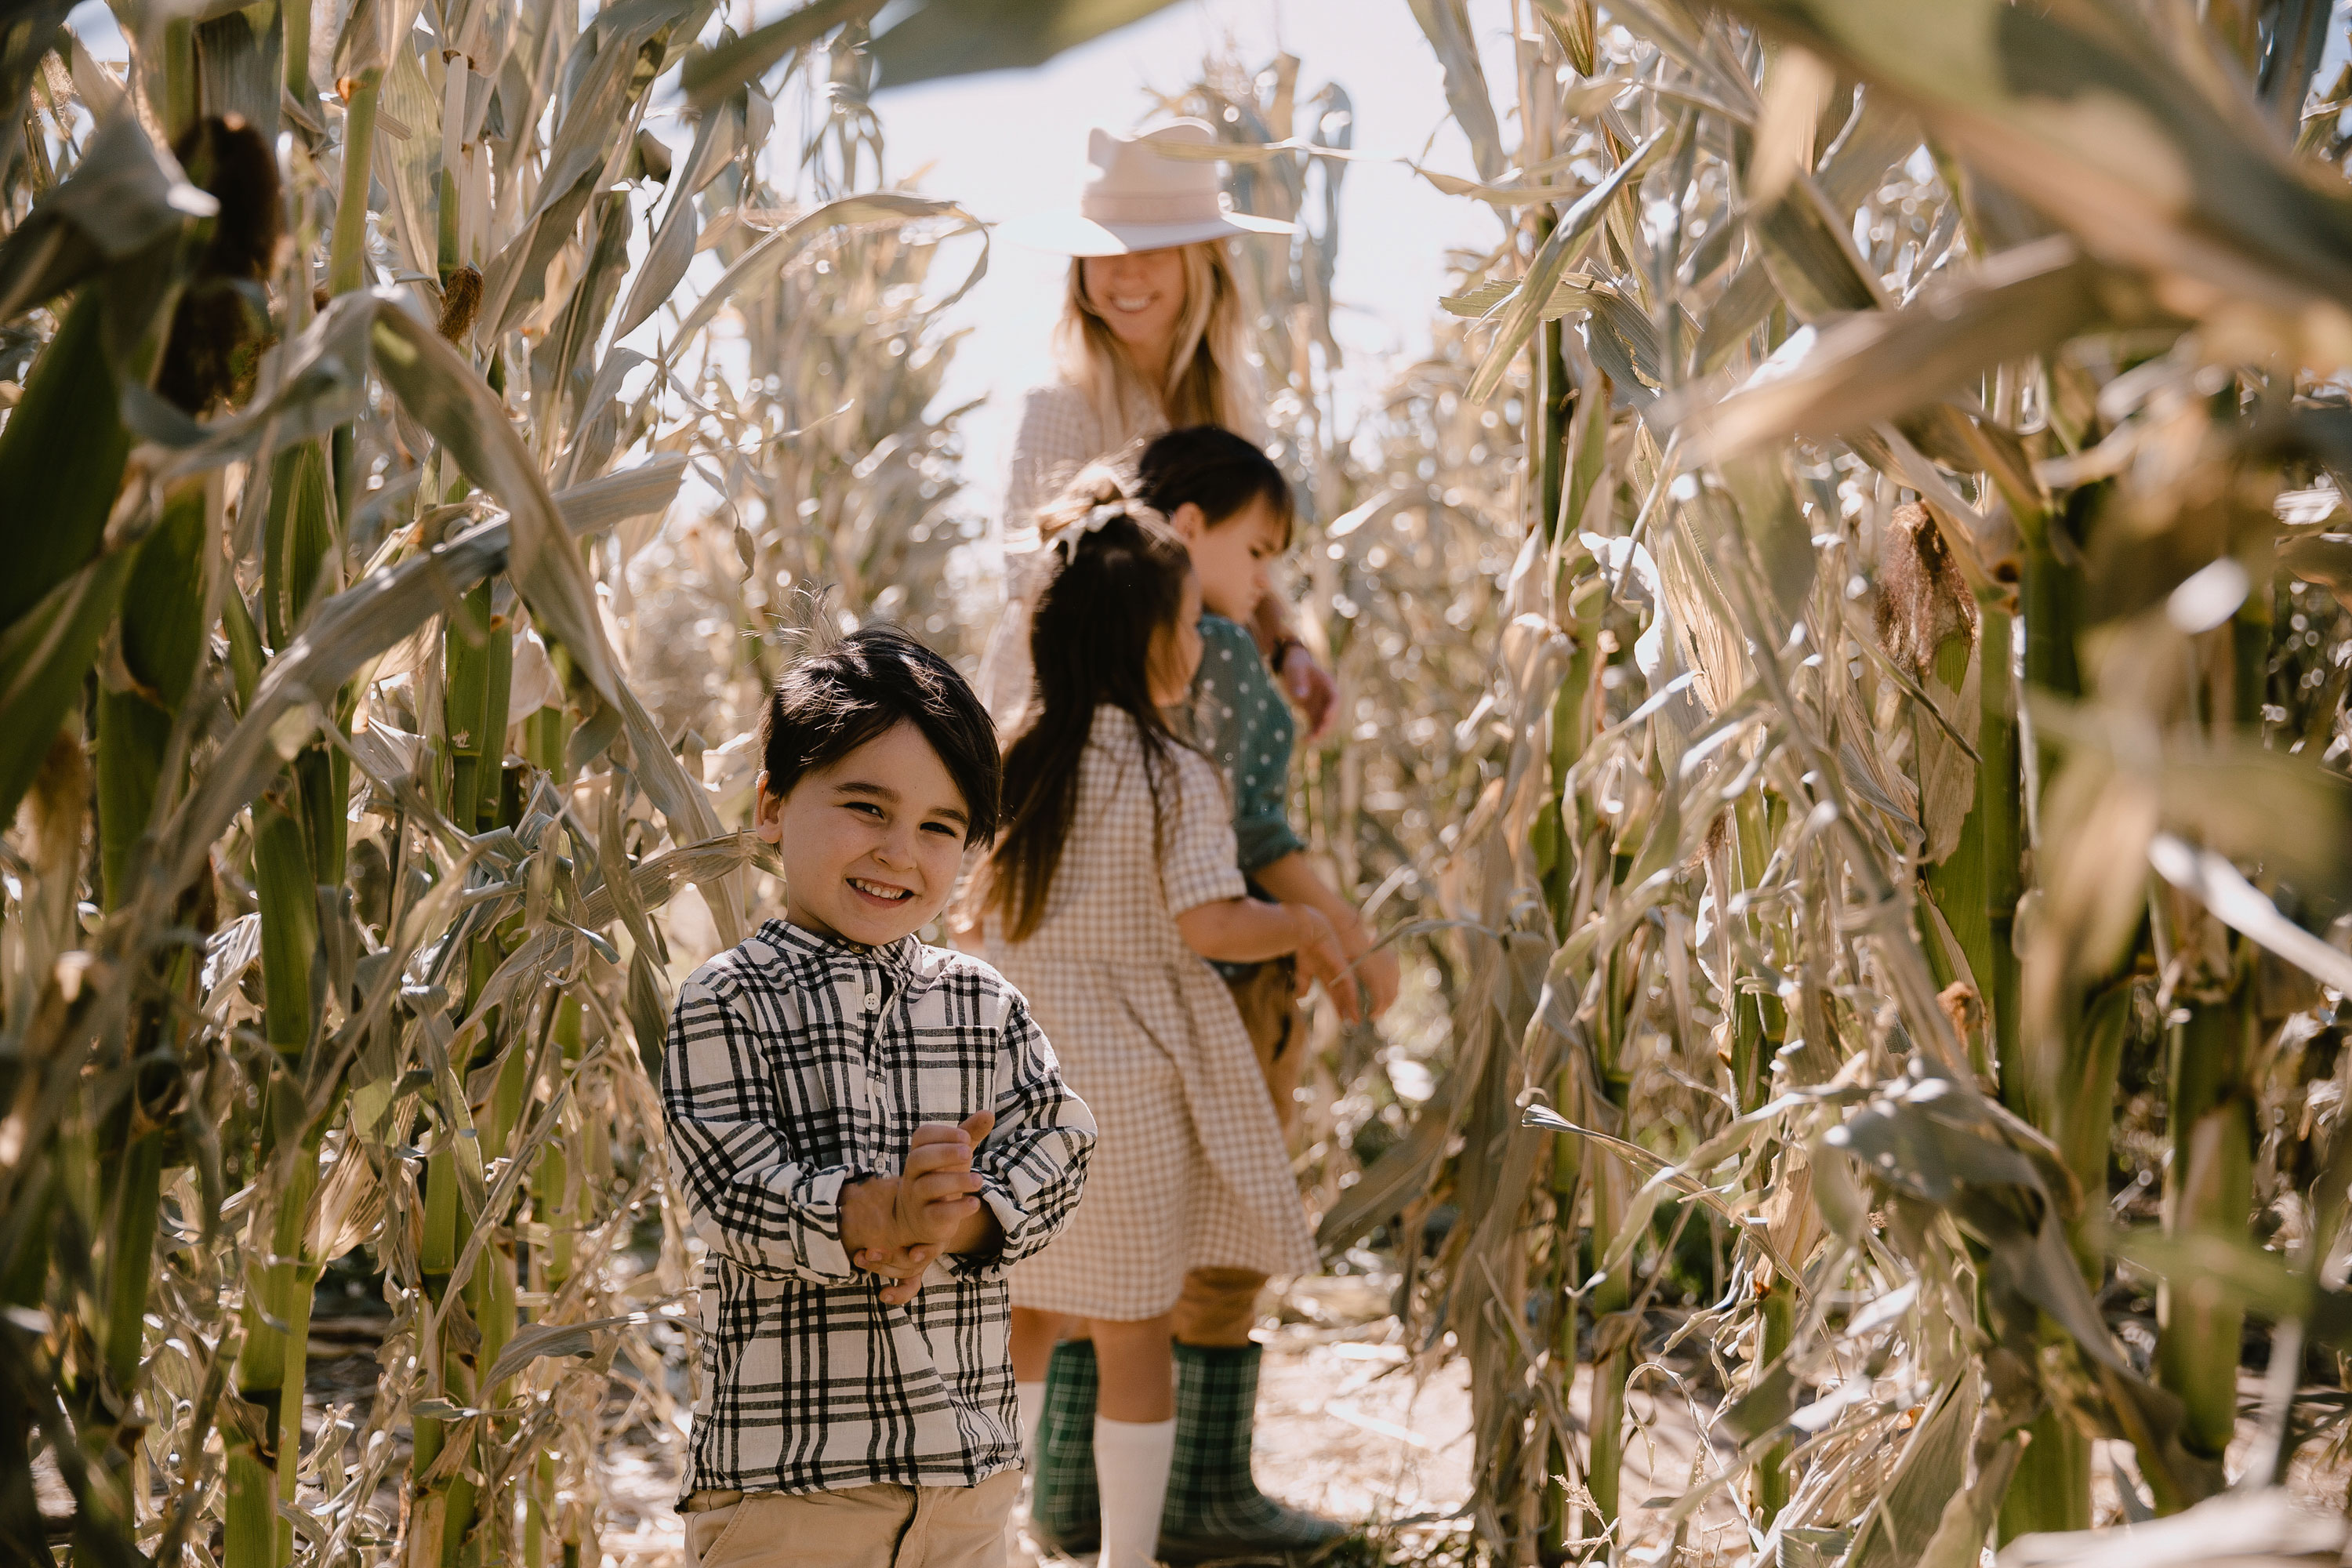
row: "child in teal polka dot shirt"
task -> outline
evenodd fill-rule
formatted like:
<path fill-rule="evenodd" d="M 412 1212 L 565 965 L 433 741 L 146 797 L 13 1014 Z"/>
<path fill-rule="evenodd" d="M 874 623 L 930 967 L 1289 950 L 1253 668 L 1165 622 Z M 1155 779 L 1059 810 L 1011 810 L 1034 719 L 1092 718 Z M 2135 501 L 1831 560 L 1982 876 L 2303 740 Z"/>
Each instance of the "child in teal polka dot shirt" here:
<path fill-rule="evenodd" d="M 1161 513 L 1188 545 L 1204 610 L 1198 626 L 1204 650 L 1192 695 L 1192 737 L 1224 773 L 1232 799 L 1239 867 L 1257 897 L 1310 904 L 1324 912 L 1340 936 L 1365 994 L 1335 996 L 1344 1016 L 1354 1022 L 1367 1001 L 1375 1016 L 1394 997 L 1397 964 L 1389 949 L 1376 949 L 1362 921 L 1313 863 L 1287 817 L 1289 768 L 1297 733 L 1293 715 L 1248 626 L 1269 587 L 1268 569 L 1290 546 L 1295 510 L 1288 483 L 1264 452 L 1230 430 L 1202 426 L 1168 432 L 1150 444 L 1138 462 L 1139 498 Z M 1257 966 L 1219 966 L 1236 986 Z M 1296 645 L 1286 643 L 1275 657 L 1286 658 Z"/>

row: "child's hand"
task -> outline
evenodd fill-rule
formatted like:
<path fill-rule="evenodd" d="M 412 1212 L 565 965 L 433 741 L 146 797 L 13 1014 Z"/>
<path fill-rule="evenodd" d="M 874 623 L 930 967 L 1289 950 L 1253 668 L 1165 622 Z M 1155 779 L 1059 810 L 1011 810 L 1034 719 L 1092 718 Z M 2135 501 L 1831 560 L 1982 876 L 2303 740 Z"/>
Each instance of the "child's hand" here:
<path fill-rule="evenodd" d="M 1282 682 L 1286 694 L 1307 722 L 1307 744 L 1319 743 L 1330 731 L 1339 712 L 1339 689 L 1334 677 L 1325 670 L 1303 645 L 1292 642 L 1283 647 Z"/>
<path fill-rule="evenodd" d="M 878 1296 L 887 1305 L 904 1305 L 920 1291 L 922 1281 L 940 1249 L 934 1246 L 919 1245 L 905 1248 L 860 1250 L 852 1255 L 852 1263 L 861 1270 L 884 1276 L 888 1282 L 881 1287 Z"/>
<path fill-rule="evenodd" d="M 868 1271 L 918 1279 L 938 1249 L 918 1247 L 914 1238 L 901 1235 L 897 1217 L 900 1183 L 898 1177 L 867 1175 L 845 1184 L 839 1200 L 839 1236 L 855 1267 Z M 926 1254 L 919 1259 L 915 1255 L 919 1250 Z"/>
<path fill-rule="evenodd" d="M 972 1170 L 973 1152 L 993 1127 L 993 1112 L 981 1111 L 961 1124 L 931 1123 L 919 1128 L 910 1139 L 908 1156 L 898 1184 L 896 1209 L 897 1231 L 910 1245 L 945 1246 L 979 1209 L 982 1180 Z"/>
<path fill-rule="evenodd" d="M 1370 998 L 1370 1014 L 1372 1018 L 1379 1018 L 1397 998 L 1401 979 L 1401 965 L 1393 946 L 1374 948 L 1360 937 L 1349 942 L 1355 978 L 1360 981 Z"/>
<path fill-rule="evenodd" d="M 1281 906 L 1290 914 L 1297 933 L 1297 944 L 1294 951 L 1302 996 L 1311 982 L 1320 982 L 1346 1024 L 1359 1023 L 1361 1014 L 1355 975 L 1351 973 L 1339 936 L 1327 917 L 1308 904 L 1290 903 Z"/>

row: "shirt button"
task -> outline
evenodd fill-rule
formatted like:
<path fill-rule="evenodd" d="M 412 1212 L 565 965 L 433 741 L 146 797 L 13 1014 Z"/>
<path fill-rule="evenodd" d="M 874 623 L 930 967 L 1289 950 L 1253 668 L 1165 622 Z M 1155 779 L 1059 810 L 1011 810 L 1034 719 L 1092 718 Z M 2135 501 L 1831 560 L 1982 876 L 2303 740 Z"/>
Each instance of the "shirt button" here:
<path fill-rule="evenodd" d="M 878 1006 L 878 996 L 874 993 L 870 992 L 865 994 L 864 1003 L 865 1008 L 868 1011 L 874 1011 Z"/>

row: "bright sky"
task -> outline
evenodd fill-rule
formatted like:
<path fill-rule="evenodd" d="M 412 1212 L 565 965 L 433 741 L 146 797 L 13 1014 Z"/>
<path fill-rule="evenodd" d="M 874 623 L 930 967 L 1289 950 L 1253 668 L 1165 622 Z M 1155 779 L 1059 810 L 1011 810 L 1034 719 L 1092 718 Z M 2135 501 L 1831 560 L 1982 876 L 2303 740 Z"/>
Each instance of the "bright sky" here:
<path fill-rule="evenodd" d="M 876 99 L 892 180 L 921 169 L 924 193 L 951 199 L 989 222 L 1076 202 L 1089 127 L 1131 132 L 1146 121 L 1153 89 L 1173 94 L 1196 78 L 1205 55 L 1222 49 L 1257 69 L 1281 49 L 1301 57 L 1300 99 L 1336 80 L 1352 100 L 1358 151 L 1412 157 L 1439 170 L 1473 174 L 1468 147 L 1447 114 L 1439 67 L 1405 0 L 1181 0 L 1160 12 L 1032 70 L 993 72 L 880 92 Z M 1379 389 L 1394 357 L 1425 351 L 1449 248 L 1492 247 L 1502 232 L 1489 208 L 1438 192 L 1399 164 L 1360 161 L 1349 166 L 1342 187 L 1335 331 L 1349 363 L 1339 384 L 1341 419 Z M 966 468 L 973 506 L 992 513 L 1021 392 L 1050 377 L 1049 331 L 1059 309 L 1066 260 L 1003 243 L 994 248 L 989 275 L 950 312 L 950 327 L 969 328 L 944 387 L 942 407 L 986 395 L 989 401 L 965 416 Z M 1497 105 L 1509 103 L 1511 0 L 1470 0 L 1470 13 Z M 104 4 L 84 0 L 68 20 L 99 57 L 121 61 L 125 48 Z M 688 134 L 665 112 L 650 122 L 683 153 Z M 764 22 L 802 0 L 757 0 L 752 19 Z M 719 267 L 705 256 L 691 278 L 705 284 Z M 655 322 L 630 341 L 652 349 Z"/>
<path fill-rule="evenodd" d="M 1192 80 L 1205 54 L 1229 45 L 1255 70 L 1280 48 L 1301 57 L 1300 99 L 1336 80 L 1353 100 L 1357 149 L 1413 157 L 1444 172 L 1473 174 L 1467 144 L 1448 120 L 1439 68 L 1404 0 L 1184 0 L 1034 70 L 997 72 L 883 91 L 876 96 L 893 179 L 929 163 L 922 187 L 992 221 L 1076 202 L 1089 126 L 1132 131 L 1153 101 L 1146 88 L 1173 93 Z M 1400 165 L 1355 163 L 1342 184 L 1336 332 L 1351 359 L 1342 398 L 1378 389 L 1382 359 L 1425 350 L 1449 247 L 1493 246 L 1502 232 L 1488 208 L 1441 194 Z M 948 405 L 989 393 L 991 403 L 965 417 L 967 473 L 979 502 L 993 502 L 1022 390 L 1050 377 L 1049 331 L 1059 309 L 1067 261 L 1003 243 L 994 249 L 989 276 L 952 312 L 952 324 L 970 327 L 945 387 Z M 1511 72 L 1508 0 L 1472 0 L 1470 9 L 1496 98 L 1507 102 Z"/>

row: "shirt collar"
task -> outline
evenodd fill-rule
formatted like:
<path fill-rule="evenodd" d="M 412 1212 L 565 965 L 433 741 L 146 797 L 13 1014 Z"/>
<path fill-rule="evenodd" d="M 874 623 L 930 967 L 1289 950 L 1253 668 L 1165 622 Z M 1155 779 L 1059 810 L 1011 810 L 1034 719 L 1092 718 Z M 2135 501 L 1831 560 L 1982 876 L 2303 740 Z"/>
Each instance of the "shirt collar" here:
<path fill-rule="evenodd" d="M 837 936 L 821 934 L 775 917 L 762 923 L 760 936 L 798 965 L 828 976 L 862 961 L 875 963 L 896 975 L 911 975 L 919 939 L 912 934 L 876 948 L 860 945 Z"/>

